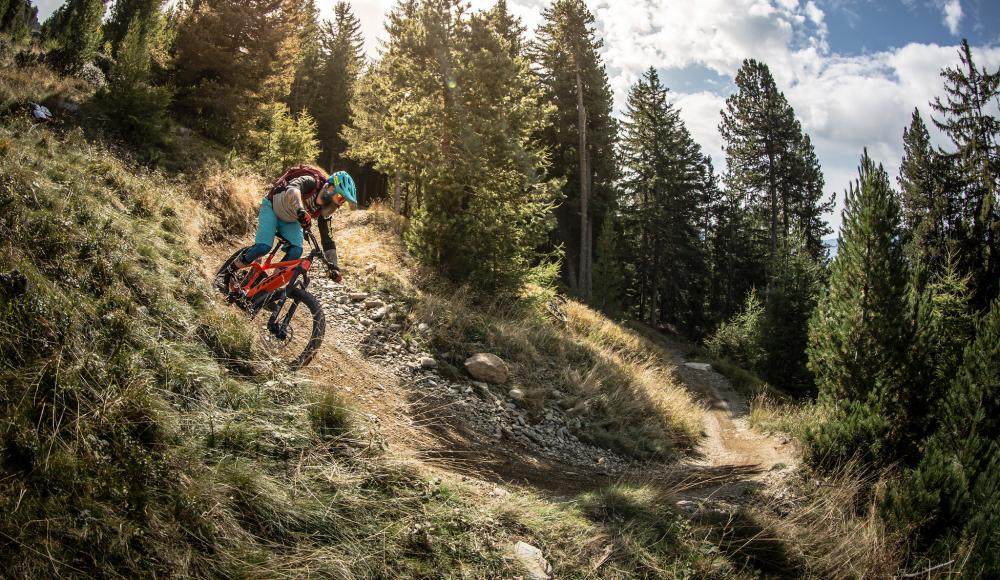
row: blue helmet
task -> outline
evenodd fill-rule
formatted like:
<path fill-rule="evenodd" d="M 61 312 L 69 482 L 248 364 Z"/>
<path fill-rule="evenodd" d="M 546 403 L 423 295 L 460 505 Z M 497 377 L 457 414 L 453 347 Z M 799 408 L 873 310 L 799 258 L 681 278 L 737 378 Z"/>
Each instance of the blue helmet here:
<path fill-rule="evenodd" d="M 333 186 L 331 191 L 324 192 L 324 201 L 328 202 L 337 194 L 339 194 L 348 201 L 357 205 L 356 185 L 352 177 L 346 171 L 338 171 L 328 178 L 327 183 Z"/>

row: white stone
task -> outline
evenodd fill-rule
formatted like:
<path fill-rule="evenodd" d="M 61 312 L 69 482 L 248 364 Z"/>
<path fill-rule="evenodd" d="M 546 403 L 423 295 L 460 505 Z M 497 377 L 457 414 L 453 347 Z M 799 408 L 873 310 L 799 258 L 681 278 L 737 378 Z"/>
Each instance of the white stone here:
<path fill-rule="evenodd" d="M 686 362 L 685 365 L 686 367 L 701 371 L 712 371 L 712 366 L 708 363 L 704 363 Z"/>
<path fill-rule="evenodd" d="M 523 391 L 517 388 L 513 388 L 508 392 L 509 398 L 519 401 L 523 400 L 525 396 Z M 518 418 L 519 420 L 524 421 L 519 415 Z"/>
<path fill-rule="evenodd" d="M 428 370 L 436 368 L 438 363 L 434 358 L 430 357 L 422 357 L 420 360 L 420 365 L 422 369 Z"/>
<path fill-rule="evenodd" d="M 512 551 L 514 559 L 523 567 L 529 580 L 549 580 L 551 577 L 551 567 L 544 557 L 542 551 L 538 548 L 524 542 L 518 541 L 513 547 Z"/>

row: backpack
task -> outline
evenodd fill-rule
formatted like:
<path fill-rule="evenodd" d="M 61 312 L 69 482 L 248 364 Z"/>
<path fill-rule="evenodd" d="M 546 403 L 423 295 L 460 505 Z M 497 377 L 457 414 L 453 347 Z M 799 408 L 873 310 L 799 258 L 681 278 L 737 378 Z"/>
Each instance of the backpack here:
<path fill-rule="evenodd" d="M 318 193 L 328 178 L 323 171 L 316 167 L 308 165 L 300 165 L 289 169 L 273 183 L 267 195 L 267 199 L 273 200 L 274 195 L 283 191 L 287 188 L 289 182 L 295 178 L 307 175 L 313 177 L 316 182 L 317 186 L 316 190 L 312 194 Z"/>

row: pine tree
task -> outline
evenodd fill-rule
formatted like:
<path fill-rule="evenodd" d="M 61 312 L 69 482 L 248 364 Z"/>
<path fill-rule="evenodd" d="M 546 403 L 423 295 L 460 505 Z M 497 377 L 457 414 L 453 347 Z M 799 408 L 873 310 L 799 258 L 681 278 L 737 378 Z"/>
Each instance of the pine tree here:
<path fill-rule="evenodd" d="M 38 25 L 37 16 L 38 11 L 37 7 L 33 6 L 30 0 L 2 0 L 0 4 L 0 31 L 9 35 L 14 41 L 23 41 L 27 39 L 31 32 Z"/>
<path fill-rule="evenodd" d="M 613 214 L 609 212 L 605 216 L 597 242 L 596 252 L 597 256 L 594 269 L 594 294 L 593 305 L 613 318 L 621 313 L 624 294 L 624 271 L 621 252 L 619 248 L 620 240 L 616 227 L 616 221 Z"/>
<path fill-rule="evenodd" d="M 847 192 L 837 256 L 830 269 L 829 288 L 820 301 L 809 327 L 809 367 L 816 377 L 821 397 L 832 402 L 856 401 L 860 403 L 891 404 L 899 394 L 900 377 L 905 363 L 903 349 L 908 342 L 905 290 L 907 277 L 902 253 L 900 211 L 896 194 L 891 187 L 884 169 L 873 162 L 866 151 L 861 160 L 858 183 L 850 186 Z"/>
<path fill-rule="evenodd" d="M 623 219 L 630 248 L 629 254 L 636 271 L 636 314 L 654 324 L 663 321 L 674 323 L 689 331 L 697 328 L 703 305 L 703 294 L 707 273 L 701 228 L 711 172 L 709 163 L 681 121 L 677 109 L 667 100 L 668 90 L 663 87 L 655 70 L 650 68 L 630 91 L 620 147 L 624 174 Z"/>
<path fill-rule="evenodd" d="M 279 175 L 288 167 L 304 163 L 314 164 L 319 153 L 316 124 L 307 110 L 302 111 L 294 117 L 284 103 L 271 103 L 263 107 L 262 113 L 248 139 L 251 155 L 258 170 L 265 175 Z"/>
<path fill-rule="evenodd" d="M 612 95 L 599 51 L 602 45 L 594 29 L 594 16 L 582 0 L 557 0 L 543 11 L 543 20 L 530 51 L 548 100 L 556 105 L 555 117 L 543 137 L 553 150 L 551 176 L 565 180 L 565 201 L 558 210 L 558 242 L 566 247 L 566 279 L 573 291 L 586 298 L 591 294 L 592 278 L 589 273 L 592 263 L 593 223 L 602 224 L 604 213 L 615 207 L 615 178 L 614 146 L 617 129 L 612 115 Z"/>
<path fill-rule="evenodd" d="M 533 266 L 543 257 L 537 252 L 552 226 L 551 217 L 558 184 L 542 179 L 547 169 L 547 154 L 532 137 L 544 129 L 549 112 L 525 58 L 514 57 L 488 14 L 467 14 L 460 0 L 428 0 L 402 3 L 391 12 L 387 30 L 389 38 L 381 61 L 367 76 L 362 95 L 356 101 L 354 126 L 345 131 L 353 157 L 391 175 L 398 168 L 403 179 L 416 187 L 407 239 L 410 250 L 422 261 L 454 281 L 464 283 L 488 296 L 511 296 L 521 288 Z"/>
<path fill-rule="evenodd" d="M 159 13 L 147 14 L 137 13 L 119 45 L 117 57 L 110 72 L 108 85 L 99 92 L 98 100 L 111 121 L 109 125 L 114 127 L 128 140 L 137 145 L 149 147 L 161 139 L 165 131 L 167 120 L 167 111 L 172 95 L 167 88 L 153 85 L 151 77 L 152 56 L 150 50 Z"/>
<path fill-rule="evenodd" d="M 789 244 L 781 249 L 771 296 L 766 305 L 761 335 L 761 344 L 764 354 L 759 370 L 763 378 L 772 384 L 786 391 L 804 395 L 814 395 L 815 383 L 814 378 L 808 367 L 807 345 L 809 320 L 816 306 L 821 288 L 821 268 L 814 260 L 807 245 L 805 236 L 800 234 Z"/>
<path fill-rule="evenodd" d="M 806 246 L 816 262 L 822 261 L 825 251 L 821 240 L 830 232 L 821 216 L 832 208 L 832 200 L 822 201 L 823 177 L 809 137 L 803 133 L 792 108 L 777 87 L 768 67 L 763 63 L 750 59 L 745 60 L 735 79 L 738 91 L 727 99 L 720 126 L 727 163 L 727 170 L 724 178 L 727 188 L 739 195 L 752 220 L 748 244 L 753 251 L 748 260 L 764 265 L 753 279 L 753 286 L 767 286 L 769 295 L 773 278 L 776 274 L 780 246 L 786 242 L 793 231 L 805 236 Z"/>
<path fill-rule="evenodd" d="M 284 99 L 292 88 L 294 64 L 300 48 L 301 0 L 201 0 L 192 4 L 180 20 L 176 45 L 176 78 L 179 108 L 213 137 L 229 143 L 247 134 L 260 114 L 264 104 Z"/>
<path fill-rule="evenodd" d="M 324 58 L 324 38 L 321 34 L 323 24 L 320 18 L 320 13 L 315 0 L 305 0 L 303 8 L 304 17 L 301 22 L 301 27 L 298 33 L 303 40 L 296 65 L 294 78 L 291 90 L 287 98 L 286 103 L 291 112 L 296 114 L 307 108 L 311 113 L 319 109 L 323 89 L 322 84 L 322 66 Z"/>
<path fill-rule="evenodd" d="M 66 71 L 75 71 L 84 65 L 93 61 L 102 42 L 101 24 L 105 9 L 103 0 L 67 0 L 43 25 L 42 36 L 57 47 L 52 51 L 51 57 L 56 65 Z"/>
<path fill-rule="evenodd" d="M 898 526 L 907 530 L 917 549 L 936 559 L 960 551 L 969 557 L 962 571 L 970 577 L 996 577 L 1000 572 L 1000 422 L 1000 302 L 996 299 L 977 327 L 975 340 L 965 350 L 961 369 L 952 381 L 940 413 L 940 428 L 926 446 L 926 451 L 917 468 L 888 492 L 884 512 Z"/>
<path fill-rule="evenodd" d="M 974 318 L 969 309 L 970 297 L 968 276 L 959 276 L 954 262 L 947 261 L 942 272 L 931 277 L 929 283 L 921 284 L 920 280 L 926 276 L 921 272 L 915 273 L 910 284 L 911 304 L 914 320 L 914 337 L 908 352 L 908 373 L 903 386 L 905 390 L 900 397 L 900 427 L 897 437 L 898 457 L 911 464 L 915 463 L 925 439 L 939 426 L 941 407 L 949 384 L 960 371 L 964 349 L 974 338 Z"/>
<path fill-rule="evenodd" d="M 418 73 L 432 64 L 416 61 L 426 59 L 430 49 L 426 40 L 414 34 L 419 6 L 418 0 L 409 0 L 397 4 L 388 15 L 385 27 L 389 38 L 381 58 L 364 72 L 356 87 L 350 108 L 351 123 L 343 127 L 342 134 L 347 144 L 346 157 L 360 163 L 371 164 L 377 170 L 393 176 L 398 190 L 405 190 L 400 209 L 404 215 L 411 215 L 413 208 L 420 205 L 420 191 L 422 187 L 421 168 L 432 163 L 436 145 L 429 139 L 431 124 L 422 124 L 422 120 L 437 118 L 426 109 L 435 103 L 412 97 L 415 86 L 420 85 L 419 95 L 431 94 L 435 89 L 434 85 L 424 86 L 427 77 Z M 327 134 L 320 116 L 321 135 Z"/>
<path fill-rule="evenodd" d="M 163 5 L 163 0 L 115 0 L 108 19 L 104 26 L 104 39 L 111 43 L 113 55 L 117 56 L 119 47 L 133 22 L 138 21 L 146 30 L 139 33 L 148 34 L 152 32 L 152 27 L 155 26 Z"/>
<path fill-rule="evenodd" d="M 355 89 L 365 61 L 360 22 L 353 13 L 349 3 L 339 1 L 335 7 L 333 21 L 325 25 L 323 36 L 323 52 L 320 65 L 319 78 L 321 90 L 307 106 L 317 119 L 323 158 L 331 167 L 341 162 L 347 145 L 341 134 L 344 127 L 350 124 L 352 118 L 351 105 L 355 95 Z"/>
<path fill-rule="evenodd" d="M 904 154 L 901 165 L 899 180 L 904 224 L 908 240 L 906 250 L 907 257 L 915 267 L 919 267 L 930 276 L 942 273 L 950 255 L 956 253 L 961 227 L 961 218 L 957 213 L 961 202 L 953 197 L 958 188 L 948 182 L 949 170 L 944 158 L 932 149 L 929 133 L 920 113 L 915 108 L 910 125 L 903 133 Z"/>
<path fill-rule="evenodd" d="M 713 320 L 727 320 L 739 310 L 747 293 L 755 287 L 766 267 L 761 256 L 754 249 L 751 238 L 748 234 L 751 230 L 752 216 L 745 206 L 743 194 L 728 188 L 710 199 L 708 207 L 709 227 L 706 236 L 708 244 L 710 275 L 709 309 Z"/>
<path fill-rule="evenodd" d="M 945 81 L 946 99 L 936 98 L 931 107 L 941 116 L 933 121 L 952 141 L 956 151 L 947 154 L 960 194 L 961 243 L 957 254 L 964 262 L 961 269 L 972 274 L 973 304 L 978 311 L 984 309 L 1000 288 L 1000 211 L 997 207 L 997 196 L 1000 191 L 1000 153 L 997 148 L 1000 135 L 1000 119 L 990 114 L 990 108 L 1000 96 L 1000 70 L 993 73 L 976 67 L 969 44 L 964 39 L 960 51 L 961 66 L 945 69 L 941 74 Z"/>
<path fill-rule="evenodd" d="M 507 43 L 509 55 L 513 58 L 524 56 L 525 52 L 524 39 L 526 28 L 519 19 L 509 12 L 506 0 L 498 0 L 488 14 L 488 19 L 495 32 Z"/>

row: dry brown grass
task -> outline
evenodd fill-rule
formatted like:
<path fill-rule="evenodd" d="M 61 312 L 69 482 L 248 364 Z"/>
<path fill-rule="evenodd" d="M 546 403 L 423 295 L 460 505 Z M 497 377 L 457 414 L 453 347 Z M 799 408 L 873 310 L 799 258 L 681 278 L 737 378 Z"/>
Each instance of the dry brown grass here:
<path fill-rule="evenodd" d="M 0 115 L 17 112 L 18 108 L 30 102 L 41 103 L 51 106 L 60 101 L 79 103 L 89 97 L 93 92 L 93 88 L 80 79 L 60 75 L 43 65 L 34 65 L 19 67 L 9 60 L 2 60 L 0 64 Z M 27 107 L 22 113 L 27 114 Z M 59 110 L 54 111 L 58 117 Z"/>
<path fill-rule="evenodd" d="M 383 205 L 376 203 L 365 212 L 349 211 L 346 206 L 335 213 L 335 239 L 337 243 L 340 265 L 346 275 L 356 277 L 362 273 L 366 274 L 364 282 L 374 282 L 376 275 L 388 278 L 392 283 L 412 290 L 412 283 L 417 277 L 412 261 L 406 253 L 402 238 L 402 234 L 405 229 L 405 218 L 394 213 Z"/>
<path fill-rule="evenodd" d="M 267 185 L 261 176 L 249 171 L 235 171 L 216 164 L 211 164 L 198 175 L 191 183 L 189 189 L 193 197 L 202 203 L 211 215 L 202 228 L 201 237 L 202 243 L 210 243 L 229 238 L 242 238 L 254 231 L 257 213 L 262 199 L 266 191 Z"/>
<path fill-rule="evenodd" d="M 860 465 L 852 463 L 841 467 L 837 472 L 820 477 L 813 475 L 802 475 L 793 494 L 798 496 L 791 504 L 758 506 L 753 514 L 767 524 L 794 554 L 795 559 L 801 562 L 809 577 L 832 578 L 881 578 L 893 576 L 904 566 L 906 554 L 904 538 L 889 528 L 878 516 L 878 502 L 889 480 L 889 473 L 865 471 Z"/>
<path fill-rule="evenodd" d="M 800 441 L 804 440 L 806 430 L 823 422 L 829 416 L 829 408 L 818 403 L 810 401 L 782 401 L 762 390 L 750 399 L 750 425 L 761 430 L 781 432 L 792 436 Z"/>
<path fill-rule="evenodd" d="M 673 428 L 695 440 L 702 429 L 703 408 L 693 400 L 690 393 L 681 383 L 675 373 L 675 369 L 664 362 L 657 347 L 636 332 L 615 323 L 603 315 L 575 301 L 568 301 L 564 307 L 567 315 L 567 327 L 575 338 L 584 340 L 619 368 L 624 369 L 631 379 L 629 389 L 617 384 L 611 393 L 605 393 L 626 415 L 635 409 L 629 409 L 637 403 L 633 390 L 638 390 L 664 417 L 669 417 Z"/>

